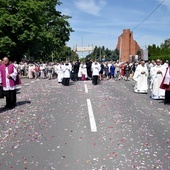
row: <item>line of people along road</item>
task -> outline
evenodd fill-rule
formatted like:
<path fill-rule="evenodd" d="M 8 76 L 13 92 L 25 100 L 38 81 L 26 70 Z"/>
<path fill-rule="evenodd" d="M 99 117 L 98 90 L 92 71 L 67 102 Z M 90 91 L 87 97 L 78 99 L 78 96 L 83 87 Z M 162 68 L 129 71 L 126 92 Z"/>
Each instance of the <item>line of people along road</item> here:
<path fill-rule="evenodd" d="M 43 79 L 47 77 L 47 78 L 51 79 L 55 77 L 58 77 L 58 82 L 64 85 L 68 86 L 70 79 L 74 81 L 85 80 L 92 80 L 93 85 L 97 85 L 99 81 L 105 79 L 107 80 L 114 79 L 115 81 L 123 79 L 126 81 L 128 81 L 130 77 L 137 82 L 134 87 L 134 92 L 139 93 L 147 93 L 149 88 L 151 91 L 151 99 L 165 99 L 165 95 L 166 97 L 165 104 L 169 103 L 169 99 L 167 100 L 169 93 L 169 88 L 164 86 L 160 86 L 163 80 L 164 76 L 167 77 L 168 75 L 167 69 L 170 61 L 166 61 L 163 63 L 159 58 L 155 61 L 153 60 L 150 62 L 146 62 L 142 60 L 139 62 L 127 62 L 123 63 L 118 60 L 111 62 L 100 62 L 94 61 L 94 62 L 89 59 L 88 58 L 86 62 L 75 61 L 77 62 L 69 62 L 69 61 L 57 63 L 39 63 L 31 64 L 27 65 L 28 75 L 27 73 L 28 78 L 38 77 Z M 23 68 L 23 64 L 21 64 L 19 68 Z M 23 72 L 23 69 L 20 70 Z"/>
<path fill-rule="evenodd" d="M 18 75 L 25 76 L 30 79 L 44 79 L 48 78 L 50 80 L 55 78 L 59 81 L 57 82 L 69 87 L 70 79 L 73 81 L 78 81 L 91 80 L 93 85 L 97 85 L 100 81 L 104 80 L 113 80 L 117 81 L 122 80 L 128 81 L 133 79 L 136 83 L 134 87 L 134 93 L 148 93 L 149 87 L 151 91 L 151 99 L 163 99 L 165 104 L 170 104 L 170 69 L 169 62 L 167 61 L 163 63 L 162 61 L 158 59 L 155 61 L 149 62 L 145 62 L 143 59 L 139 62 L 126 62 L 124 63 L 119 61 L 107 62 L 102 62 L 94 61 L 94 62 L 89 59 L 85 62 L 76 61 L 72 62 L 67 61 L 58 63 L 36 63 L 20 62 L 18 65 L 16 62 L 12 63 L 9 61 L 8 57 L 4 57 L 3 61 L 0 61 L 0 82 L 6 97 L 6 108 L 11 108 L 15 107 L 16 103 L 16 85 L 20 82 L 16 82 Z M 15 81 L 12 86 L 11 81 Z M 8 82 L 7 84 L 4 82 Z"/>

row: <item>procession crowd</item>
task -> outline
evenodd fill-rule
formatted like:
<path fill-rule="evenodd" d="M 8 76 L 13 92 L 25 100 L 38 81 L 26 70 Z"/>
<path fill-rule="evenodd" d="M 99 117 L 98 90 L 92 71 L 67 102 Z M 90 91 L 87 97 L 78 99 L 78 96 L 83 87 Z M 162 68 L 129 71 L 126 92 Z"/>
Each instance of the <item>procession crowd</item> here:
<path fill-rule="evenodd" d="M 56 78 L 58 82 L 65 86 L 69 86 L 70 79 L 73 81 L 77 81 L 92 80 L 92 85 L 97 85 L 100 81 L 105 80 L 113 80 L 117 81 L 122 80 L 128 81 L 133 79 L 136 83 L 134 87 L 134 93 L 148 93 L 148 89 L 150 89 L 152 99 L 163 99 L 165 104 L 170 104 L 170 68 L 169 61 L 163 62 L 159 59 L 155 60 L 157 61 L 145 62 L 143 59 L 139 62 L 120 62 L 119 60 L 115 61 L 104 62 L 92 61 L 88 58 L 86 62 L 81 62 L 78 60 L 74 62 L 67 61 L 63 62 L 56 63 L 48 62 L 50 63 L 40 62 L 35 63 L 21 62 L 20 63 L 14 62 L 13 63 L 9 61 L 8 57 L 4 57 L 4 59 L 0 61 L 0 83 L 4 93 L 6 97 L 6 104 L 5 108 L 11 108 L 15 107 L 16 103 L 16 85 L 21 83 L 19 77 L 23 76 L 29 79 L 46 79 L 46 78 L 50 80 Z M 0 97 L 4 97 L 2 94 Z"/>

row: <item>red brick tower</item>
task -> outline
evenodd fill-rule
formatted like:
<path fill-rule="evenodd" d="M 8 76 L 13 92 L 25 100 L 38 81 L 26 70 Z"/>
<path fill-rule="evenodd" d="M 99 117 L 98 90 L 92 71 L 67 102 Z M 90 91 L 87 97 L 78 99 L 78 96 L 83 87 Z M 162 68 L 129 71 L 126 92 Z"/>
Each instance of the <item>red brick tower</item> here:
<path fill-rule="evenodd" d="M 133 38 L 133 32 L 130 31 L 130 29 L 125 29 L 123 30 L 123 34 L 121 34 L 118 38 L 118 43 L 116 48 L 120 51 L 120 60 L 123 62 L 129 61 L 130 59 L 130 55 L 133 56 L 135 56 L 138 50 L 140 50 L 140 48 L 138 44 Z"/>

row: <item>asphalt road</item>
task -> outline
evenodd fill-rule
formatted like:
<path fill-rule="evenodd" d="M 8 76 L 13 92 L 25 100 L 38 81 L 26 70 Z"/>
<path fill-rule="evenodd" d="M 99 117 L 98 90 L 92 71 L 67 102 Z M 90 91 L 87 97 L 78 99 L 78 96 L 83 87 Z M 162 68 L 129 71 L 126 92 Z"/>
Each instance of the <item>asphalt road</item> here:
<path fill-rule="evenodd" d="M 90 81 L 71 82 L 71 86 L 67 87 L 58 84 L 56 79 L 50 80 L 34 80 L 22 79 L 22 83 L 17 95 L 17 108 L 5 111 L 0 108 L 0 170 L 134 170 L 170 170 L 170 105 L 164 105 L 161 100 L 153 100 L 149 98 L 150 94 L 137 94 L 133 92 L 134 81 L 115 81 L 111 80 L 107 81 L 102 81 L 98 86 L 93 86 Z M 0 103 L 1 107 L 5 104 L 5 100 L 1 98 Z"/>

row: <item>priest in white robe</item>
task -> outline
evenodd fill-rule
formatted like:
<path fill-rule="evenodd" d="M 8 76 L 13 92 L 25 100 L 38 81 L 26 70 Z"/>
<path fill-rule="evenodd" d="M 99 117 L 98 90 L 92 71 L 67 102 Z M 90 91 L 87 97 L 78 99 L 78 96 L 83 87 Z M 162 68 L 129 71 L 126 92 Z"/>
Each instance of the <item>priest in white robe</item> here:
<path fill-rule="evenodd" d="M 63 72 L 64 66 L 62 63 L 60 63 L 56 66 L 56 70 L 58 77 L 57 76 L 58 83 L 62 83 L 63 76 Z"/>
<path fill-rule="evenodd" d="M 160 88 L 161 83 L 163 79 L 166 69 L 162 64 L 161 66 L 161 61 L 159 59 L 156 61 L 156 65 L 151 69 L 151 73 L 150 73 L 152 78 L 151 87 L 151 98 L 154 99 L 164 99 L 165 97 L 165 90 Z"/>
<path fill-rule="evenodd" d="M 86 80 L 87 76 L 87 65 L 83 62 L 82 62 L 79 67 L 79 71 L 78 74 L 79 80 Z"/>
<path fill-rule="evenodd" d="M 92 83 L 93 85 L 97 85 L 98 83 L 99 73 L 101 69 L 101 68 L 100 64 L 96 61 L 92 64 L 92 69 L 91 67 L 92 71 Z"/>
<path fill-rule="evenodd" d="M 138 65 L 135 71 L 133 78 L 136 82 L 136 84 L 134 88 L 134 92 L 139 93 L 147 93 L 148 89 L 148 70 L 146 64 L 145 66 L 145 61 L 143 60 L 142 59 L 139 65 Z"/>
<path fill-rule="evenodd" d="M 67 60 L 63 67 L 63 77 L 62 84 L 65 86 L 69 86 L 70 76 L 71 71 L 72 69 L 71 65 Z"/>

